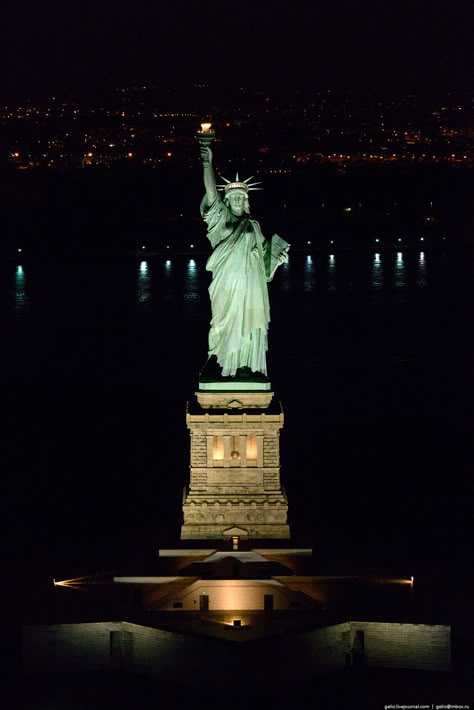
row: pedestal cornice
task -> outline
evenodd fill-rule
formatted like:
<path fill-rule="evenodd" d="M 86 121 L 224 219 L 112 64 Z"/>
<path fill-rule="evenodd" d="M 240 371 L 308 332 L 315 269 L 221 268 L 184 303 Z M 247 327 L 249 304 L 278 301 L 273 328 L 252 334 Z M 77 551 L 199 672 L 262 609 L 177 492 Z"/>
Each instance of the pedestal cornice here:
<path fill-rule="evenodd" d="M 270 389 L 270 385 L 268 391 L 245 390 L 236 390 L 232 389 L 210 390 L 202 391 L 201 389 L 196 392 L 196 398 L 200 406 L 204 409 L 227 409 L 231 410 L 254 409 L 267 409 L 272 401 L 274 394 Z"/>

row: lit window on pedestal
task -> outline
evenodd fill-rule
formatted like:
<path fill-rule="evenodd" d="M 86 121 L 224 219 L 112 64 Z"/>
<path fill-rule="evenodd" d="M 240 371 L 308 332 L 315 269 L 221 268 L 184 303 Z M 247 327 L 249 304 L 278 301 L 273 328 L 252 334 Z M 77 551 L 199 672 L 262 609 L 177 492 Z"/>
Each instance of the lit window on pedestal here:
<path fill-rule="evenodd" d="M 243 458 L 250 462 L 256 462 L 257 458 L 257 437 L 254 435 L 246 435 L 243 437 L 240 435 L 231 435 L 228 439 L 228 450 L 226 451 L 224 436 L 213 436 L 212 451 L 212 457 L 215 462 L 223 461 L 226 459 L 232 462 L 240 462 Z"/>
<path fill-rule="evenodd" d="M 247 435 L 246 440 L 246 456 L 247 460 L 254 461 L 257 459 L 257 440 L 255 435 Z"/>
<path fill-rule="evenodd" d="M 222 436 L 213 436 L 213 460 L 220 461 L 224 460 L 224 441 Z"/>
<path fill-rule="evenodd" d="M 241 456 L 240 455 L 240 437 L 238 436 L 231 436 L 231 440 L 230 444 L 231 444 L 230 458 L 235 461 L 240 460 Z"/>

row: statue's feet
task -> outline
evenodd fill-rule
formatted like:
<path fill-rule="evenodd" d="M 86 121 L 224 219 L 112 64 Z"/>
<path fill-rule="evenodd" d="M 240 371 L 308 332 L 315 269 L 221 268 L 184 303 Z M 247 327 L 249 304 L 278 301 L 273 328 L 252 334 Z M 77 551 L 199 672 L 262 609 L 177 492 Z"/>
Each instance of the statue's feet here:
<path fill-rule="evenodd" d="M 199 376 L 199 380 L 203 382 L 207 382 L 218 381 L 222 379 L 222 370 L 217 360 L 216 356 L 211 356 L 207 361 L 201 371 Z"/>
<path fill-rule="evenodd" d="M 264 373 L 256 371 L 252 371 L 250 367 L 243 367 L 238 369 L 235 376 L 235 380 L 241 381 L 264 382 L 269 382 L 269 379 Z"/>
<path fill-rule="evenodd" d="M 269 382 L 269 378 L 262 372 L 253 371 L 248 367 L 242 367 L 237 369 L 235 375 L 231 376 L 222 376 L 222 369 L 218 363 L 216 356 L 211 356 L 206 363 L 200 373 L 199 380 L 202 382 L 216 382 L 220 381 L 235 382 L 260 382 L 265 383 Z"/>

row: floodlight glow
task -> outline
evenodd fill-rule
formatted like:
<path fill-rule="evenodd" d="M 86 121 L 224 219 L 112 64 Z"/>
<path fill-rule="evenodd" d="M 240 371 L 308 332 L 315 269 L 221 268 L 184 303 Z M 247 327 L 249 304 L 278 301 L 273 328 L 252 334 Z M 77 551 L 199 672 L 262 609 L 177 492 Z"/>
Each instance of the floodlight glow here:
<path fill-rule="evenodd" d="M 376 238 L 375 241 L 377 243 L 379 243 L 380 239 L 379 241 L 379 238 Z"/>
<path fill-rule="evenodd" d="M 64 587 L 81 591 L 87 591 L 88 586 L 91 582 L 91 577 L 79 577 L 60 581 L 57 581 L 53 577 L 53 585 L 56 587 Z"/>

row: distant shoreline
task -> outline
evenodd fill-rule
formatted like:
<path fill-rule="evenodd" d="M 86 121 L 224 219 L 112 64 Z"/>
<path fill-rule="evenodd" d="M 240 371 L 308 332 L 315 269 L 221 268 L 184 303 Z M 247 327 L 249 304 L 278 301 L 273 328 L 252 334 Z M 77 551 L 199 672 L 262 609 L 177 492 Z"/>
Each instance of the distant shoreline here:
<path fill-rule="evenodd" d="M 422 243 L 416 244 L 401 244 L 393 243 L 382 245 L 352 246 L 318 246 L 308 245 L 307 247 L 293 246 L 290 247 L 289 255 L 297 253 L 298 254 L 325 253 L 329 254 L 337 252 L 372 252 L 410 250 L 435 250 L 459 248 L 474 249 L 474 242 L 470 244 L 460 241 L 455 243 L 450 242 L 435 244 Z M 192 257 L 193 255 L 208 256 L 211 254 L 211 250 L 185 250 L 175 251 L 143 250 L 132 250 L 127 255 L 136 257 L 145 256 L 188 256 Z"/>
<path fill-rule="evenodd" d="M 210 256 L 211 250 L 198 249 L 194 250 L 144 250 L 138 249 L 117 251 L 109 250 L 80 250 L 73 252 L 30 252 L 24 249 L 21 253 L 5 254 L 0 254 L 0 263 L 34 261 L 39 260 L 43 261 L 48 260 L 83 258 L 89 259 L 98 258 L 120 258 L 127 259 L 191 257 L 195 256 L 204 257 Z M 459 249 L 468 250 L 474 249 L 474 243 L 470 244 L 461 240 L 456 242 L 434 243 L 410 243 L 400 244 L 394 243 L 364 246 L 360 245 L 354 246 L 340 245 L 327 246 L 309 245 L 305 247 L 297 246 L 292 246 L 290 250 L 290 260 L 292 254 L 306 255 L 317 254 L 348 253 L 374 253 L 396 251 L 434 251 Z"/>

